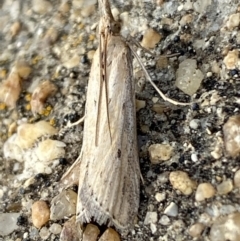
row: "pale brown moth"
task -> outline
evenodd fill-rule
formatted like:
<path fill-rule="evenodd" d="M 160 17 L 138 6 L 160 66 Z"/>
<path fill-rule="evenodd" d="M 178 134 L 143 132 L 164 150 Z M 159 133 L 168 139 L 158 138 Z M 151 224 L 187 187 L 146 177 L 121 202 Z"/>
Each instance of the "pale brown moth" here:
<path fill-rule="evenodd" d="M 113 226 L 122 233 L 128 230 L 137 214 L 139 205 L 140 179 L 140 173 L 137 144 L 135 99 L 135 93 L 133 77 L 132 58 L 131 51 L 128 46 L 119 34 L 120 28 L 119 23 L 114 20 L 107 0 L 99 0 L 99 5 L 101 12 L 101 17 L 99 25 L 99 47 L 94 56 L 89 79 L 86 104 L 84 124 L 83 142 L 80 156 L 68 173 L 64 176 L 63 181 L 69 182 L 69 179 L 79 179 L 77 208 L 77 216 L 76 220 L 81 224 L 88 223 L 92 221 L 96 222 L 101 225 Z"/>
<path fill-rule="evenodd" d="M 135 85 L 133 77 L 132 54 L 139 59 L 133 50 L 120 35 L 120 24 L 113 18 L 108 0 L 98 0 L 101 13 L 101 17 L 99 25 L 99 47 L 94 56 L 90 73 L 85 111 L 83 142 L 80 156 L 62 179 L 66 186 L 77 181 L 79 182 L 78 190 L 77 213 L 76 221 L 82 225 L 93 221 L 101 225 L 114 226 L 120 233 L 125 234 L 133 224 L 134 219 L 137 214 L 139 205 L 140 185 L 140 170 L 138 157 L 136 123 L 135 92 Z M 159 94 L 164 100 L 181 105 L 188 105 L 188 104 L 175 101 L 168 98 L 162 93 L 152 81 L 140 60 L 139 62 L 145 73 L 147 78 Z"/>

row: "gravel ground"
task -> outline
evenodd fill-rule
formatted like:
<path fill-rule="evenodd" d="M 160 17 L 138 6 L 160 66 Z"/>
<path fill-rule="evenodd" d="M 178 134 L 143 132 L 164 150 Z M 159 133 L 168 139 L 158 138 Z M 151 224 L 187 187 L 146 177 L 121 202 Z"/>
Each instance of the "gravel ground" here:
<path fill-rule="evenodd" d="M 235 241 L 239 240 L 240 215 L 239 194 L 240 181 L 239 164 L 239 131 L 240 119 L 239 115 L 240 43 L 240 6 L 237 1 L 220 0 L 174 1 L 120 1 L 112 3 L 114 16 L 120 16 L 123 22 L 123 35 L 131 34 L 139 43 L 159 57 L 154 57 L 141 50 L 137 50 L 153 81 L 171 99 L 192 104 L 185 106 L 179 106 L 163 101 L 146 79 L 135 58 L 133 62 L 136 85 L 137 119 L 140 165 L 144 181 L 141 185 L 141 196 L 139 212 L 133 230 L 121 240 L 144 240 L 175 241 L 202 240 Z M 59 195 L 59 180 L 80 154 L 83 128 L 82 124 L 66 129 L 68 123 L 76 121 L 83 116 L 88 78 L 93 54 L 99 44 L 96 30 L 99 18 L 98 9 L 95 0 L 51 1 L 42 0 L 24 1 L 2 0 L 0 4 L 0 141 L 0 240 L 11 241 L 46 240 L 57 241 L 67 220 L 75 211 L 77 185 Z M 67 197 L 67 208 L 55 207 L 53 198 L 64 203 Z M 180 55 L 168 59 L 162 55 L 180 53 Z"/>

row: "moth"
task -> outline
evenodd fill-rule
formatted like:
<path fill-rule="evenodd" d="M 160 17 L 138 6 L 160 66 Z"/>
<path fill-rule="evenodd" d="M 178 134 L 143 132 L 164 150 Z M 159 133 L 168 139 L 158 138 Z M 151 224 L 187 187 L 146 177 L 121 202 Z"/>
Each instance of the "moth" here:
<path fill-rule="evenodd" d="M 139 206 L 140 186 L 140 172 L 137 143 L 136 122 L 135 92 L 133 76 L 132 57 L 131 50 L 123 39 L 119 34 L 120 26 L 114 19 L 111 12 L 108 0 L 99 0 L 99 6 L 101 10 L 101 17 L 99 25 L 99 47 L 95 53 L 93 60 L 89 79 L 85 112 L 83 142 L 80 156 L 63 178 L 63 181 L 67 183 L 70 179 L 74 180 L 79 179 L 77 208 L 77 216 L 76 221 L 83 224 L 93 221 L 101 225 L 113 226 L 121 233 L 129 230 L 137 214 Z"/>
<path fill-rule="evenodd" d="M 108 0 L 98 0 L 101 11 L 101 17 L 99 25 L 99 47 L 95 53 L 93 60 L 89 79 L 85 112 L 83 139 L 82 149 L 79 157 L 62 179 L 65 184 L 79 180 L 78 190 L 77 213 L 76 221 L 81 224 L 85 224 L 93 221 L 101 225 L 114 226 L 121 234 L 126 234 L 132 225 L 137 214 L 139 206 L 140 186 L 141 175 L 140 171 L 138 155 L 136 125 L 135 88 L 133 75 L 132 54 L 139 60 L 133 49 L 120 35 L 120 24 L 113 18 Z M 183 103 L 172 100 L 164 95 L 154 83 L 140 60 L 139 63 L 143 69 L 148 80 L 163 99 L 177 105 L 189 105 L 189 103 Z"/>

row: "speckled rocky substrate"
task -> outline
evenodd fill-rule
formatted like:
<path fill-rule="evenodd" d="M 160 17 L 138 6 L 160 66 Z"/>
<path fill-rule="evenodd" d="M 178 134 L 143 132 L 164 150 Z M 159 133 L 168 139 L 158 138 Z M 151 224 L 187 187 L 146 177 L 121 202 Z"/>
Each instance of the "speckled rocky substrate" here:
<path fill-rule="evenodd" d="M 152 79 L 167 96 L 182 102 L 194 102 L 189 106 L 176 106 L 163 101 L 149 83 L 144 81 L 144 74 L 134 59 L 134 70 L 136 82 L 137 118 L 140 163 L 144 182 L 141 186 L 141 204 L 134 228 L 124 240 L 160 240 L 176 241 L 201 240 L 235 241 L 240 240 L 238 232 L 240 221 L 239 189 L 240 185 L 239 158 L 239 115 L 240 37 L 240 6 L 234 1 L 221 0 L 189 1 L 134 1 L 130 3 L 121 0 L 113 5 L 115 17 L 119 13 L 123 23 L 123 34 L 131 33 L 137 41 L 157 55 L 175 53 L 182 55 L 169 59 L 165 58 L 155 59 L 151 56 L 138 51 Z M 96 26 L 99 19 L 96 2 L 77 0 L 70 1 L 24 0 L 19 7 L 19 1 L 5 0 L 0 3 L 0 101 L 0 199 L 0 236 L 5 235 L 0 240 L 8 241 L 49 240 L 59 241 L 63 226 L 74 224 L 74 217 L 66 222 L 75 211 L 77 186 L 59 193 L 58 182 L 80 153 L 82 138 L 82 124 L 58 133 L 69 122 L 74 122 L 83 116 L 86 91 L 92 56 L 97 46 Z M 37 123 L 40 119 L 55 127 L 43 135 L 35 132 L 31 135 L 33 126 L 23 129 L 21 123 Z M 40 158 L 45 159 L 46 141 L 53 140 L 54 154 L 61 153 L 61 157 L 55 155 L 51 161 L 38 163 Z M 52 92 L 48 93 L 40 84 L 47 80 L 47 86 L 51 86 Z M 65 207 L 54 205 L 59 199 Z M 9 136 L 14 136 L 6 147 L 6 142 Z M 33 136 L 38 139 L 32 145 Z M 19 145 L 27 148 L 19 149 Z"/>

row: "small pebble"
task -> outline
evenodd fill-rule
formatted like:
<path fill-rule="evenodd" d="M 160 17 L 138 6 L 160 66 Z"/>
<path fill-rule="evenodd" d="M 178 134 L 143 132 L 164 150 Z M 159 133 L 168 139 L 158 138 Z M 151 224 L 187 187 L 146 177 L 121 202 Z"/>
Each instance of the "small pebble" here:
<path fill-rule="evenodd" d="M 234 241 L 239 241 L 240 239 L 240 234 L 239 230 L 240 222 L 240 213 L 238 212 L 235 213 L 227 215 L 229 216 L 223 217 L 221 216 L 215 220 L 211 228 L 210 234 L 209 236 L 211 241 L 227 241 L 225 240 Z"/>
<path fill-rule="evenodd" d="M 20 215 L 19 213 L 0 213 L 0 234 L 1 236 L 5 236 L 11 234 L 13 231 L 18 229 L 20 227 L 17 225 L 17 221 Z"/>
<path fill-rule="evenodd" d="M 59 158 L 63 156 L 65 156 L 65 151 L 64 149 L 66 145 L 65 143 L 57 140 L 46 139 L 48 140 L 44 140 L 38 144 L 36 148 L 34 148 L 34 152 L 35 152 L 40 162 L 47 162 L 52 161 Z"/>
<path fill-rule="evenodd" d="M 76 216 L 74 216 L 67 221 L 64 224 L 62 231 L 60 235 L 60 241 L 77 241 L 81 240 L 83 235 L 82 233 L 82 229 L 80 229 L 78 224 L 76 222 Z"/>
<path fill-rule="evenodd" d="M 21 28 L 21 23 L 18 21 L 16 21 L 11 25 L 10 30 L 11 36 L 14 37 L 20 32 Z"/>
<path fill-rule="evenodd" d="M 163 161 L 166 161 L 170 159 L 173 154 L 173 149 L 171 145 L 167 144 L 152 144 L 148 149 L 151 163 L 153 164 L 157 164 Z"/>
<path fill-rule="evenodd" d="M 215 160 L 216 158 L 216 160 L 222 157 L 223 153 L 222 147 L 220 143 L 217 143 L 215 146 L 213 151 L 211 152 L 210 153 Z"/>
<path fill-rule="evenodd" d="M 41 82 L 34 90 L 32 94 L 32 97 L 30 102 L 31 108 L 33 114 L 40 113 L 41 113 L 44 107 L 45 102 L 47 98 L 53 95 L 57 90 L 55 85 L 48 80 Z"/>
<path fill-rule="evenodd" d="M 88 50 L 87 57 L 90 61 L 91 60 L 93 59 L 95 52 L 94 50 L 90 50 L 89 52 Z"/>
<path fill-rule="evenodd" d="M 202 74 L 201 70 L 197 69 L 197 63 L 195 59 L 185 59 L 184 61 L 180 63 L 179 67 L 176 73 L 176 86 L 185 93 L 191 96 L 197 91 L 200 86 L 202 81 L 204 77 L 203 72 Z"/>
<path fill-rule="evenodd" d="M 44 121 L 40 121 L 33 124 L 25 123 L 19 126 L 17 130 L 16 144 L 23 149 L 25 149 L 29 148 L 33 145 L 36 140 L 42 136 L 49 135 L 53 135 L 57 133 L 57 130 L 48 123 L 49 122 Z"/>
<path fill-rule="evenodd" d="M 228 69 L 234 69 L 239 66 L 238 65 L 239 57 L 238 59 L 239 53 L 239 52 L 236 48 L 235 50 L 229 51 L 227 55 L 225 57 L 223 61 L 227 68 Z"/>
<path fill-rule="evenodd" d="M 156 44 L 159 43 L 162 37 L 159 33 L 154 30 L 150 28 L 148 29 L 147 29 L 143 36 L 143 38 L 141 44 L 144 48 L 149 49 L 155 48 Z"/>
<path fill-rule="evenodd" d="M 196 201 L 202 201 L 209 198 L 213 197 L 215 195 L 216 191 L 213 186 L 209 183 L 202 183 L 198 185 L 195 196 Z"/>
<path fill-rule="evenodd" d="M 198 160 L 198 155 L 196 153 L 192 153 L 191 155 L 191 159 L 193 162 L 197 162 Z"/>
<path fill-rule="evenodd" d="M 204 13 L 209 5 L 211 5 L 212 1 L 213 0 L 196 0 L 198 1 L 194 1 L 193 6 L 194 10 L 199 13 L 202 14 Z"/>
<path fill-rule="evenodd" d="M 173 171 L 175 172 L 171 172 L 169 176 L 170 183 L 172 184 L 173 188 L 178 190 L 184 194 L 185 195 L 190 195 L 196 188 L 197 183 L 194 180 L 190 179 L 187 173 L 182 171 Z"/>
<path fill-rule="evenodd" d="M 219 75 L 221 69 L 220 68 L 218 62 L 214 61 L 211 63 L 211 71 L 216 74 Z"/>
<path fill-rule="evenodd" d="M 19 98 L 21 90 L 21 79 L 16 71 L 12 72 L 11 72 L 7 79 L 1 82 L 0 87 L 0 102 L 2 102 L 6 104 L 9 108 L 14 108 L 16 107 L 16 103 Z"/>
<path fill-rule="evenodd" d="M 62 2 L 58 9 L 59 12 L 64 15 L 69 13 L 70 9 L 70 4 L 69 3 L 64 1 L 65 2 Z"/>
<path fill-rule="evenodd" d="M 56 223 L 54 223 L 50 226 L 49 230 L 50 232 L 56 235 L 61 233 L 62 229 L 61 225 Z"/>
<path fill-rule="evenodd" d="M 164 215 L 165 214 L 168 216 L 172 217 L 176 217 L 178 214 L 178 206 L 173 202 L 171 202 L 166 208 L 164 211 Z"/>
<path fill-rule="evenodd" d="M 33 177 L 32 177 L 28 179 L 24 182 L 23 187 L 26 188 L 35 183 L 36 179 Z"/>
<path fill-rule="evenodd" d="M 148 212 L 147 211 L 146 216 L 144 220 L 144 224 L 147 225 L 153 223 L 157 223 L 158 217 L 157 212 Z"/>
<path fill-rule="evenodd" d="M 113 229 L 112 228 L 108 228 L 103 234 L 100 238 L 99 241 L 121 241 L 119 234 Z"/>
<path fill-rule="evenodd" d="M 154 104 L 152 108 L 152 110 L 156 112 L 158 114 L 163 114 L 166 108 L 165 105 L 164 105 L 157 103 L 158 104 Z"/>
<path fill-rule="evenodd" d="M 150 229 L 152 234 L 155 234 L 157 230 L 157 228 L 156 224 L 152 223 L 150 225 Z"/>
<path fill-rule="evenodd" d="M 161 202 L 165 200 L 166 198 L 166 193 L 156 193 L 155 198 L 158 202 Z"/>
<path fill-rule="evenodd" d="M 59 34 L 56 28 L 52 27 L 50 27 L 45 34 L 43 38 L 43 41 L 49 45 L 51 45 L 55 43 L 59 35 Z"/>
<path fill-rule="evenodd" d="M 231 117 L 230 117 L 223 127 L 224 141 L 225 148 L 227 152 L 230 156 L 234 158 L 238 156 L 240 153 L 240 115 L 236 115 Z"/>
<path fill-rule="evenodd" d="M 199 125 L 199 120 L 196 119 L 192 119 L 189 124 L 190 128 L 194 129 L 194 130 L 198 129 Z"/>
<path fill-rule="evenodd" d="M 83 233 L 83 241 L 93 241 L 97 240 L 98 236 L 99 236 L 100 232 L 99 228 L 96 225 L 92 224 L 88 224 L 85 229 Z"/>
<path fill-rule="evenodd" d="M 159 221 L 160 224 L 165 226 L 170 224 L 170 218 L 166 215 L 162 215 Z"/>
<path fill-rule="evenodd" d="M 188 231 L 189 235 L 190 235 L 194 238 L 199 238 L 201 235 L 204 229 L 204 225 L 201 223 L 194 223 L 189 229 Z"/>
<path fill-rule="evenodd" d="M 239 170 L 235 172 L 234 177 L 234 186 L 238 188 L 240 187 L 240 168 Z"/>
<path fill-rule="evenodd" d="M 160 56 L 158 60 L 157 59 L 156 67 L 159 69 L 163 69 L 168 67 L 169 63 L 169 61 L 167 57 L 165 56 Z"/>
<path fill-rule="evenodd" d="M 232 180 L 228 179 L 222 182 L 222 183 L 217 186 L 217 188 L 218 194 L 223 195 L 225 195 L 232 191 L 233 187 L 233 185 Z"/>
<path fill-rule="evenodd" d="M 180 22 L 179 22 L 181 26 L 183 26 L 192 22 L 193 18 L 193 15 L 191 14 L 187 14 L 185 15 L 181 18 Z"/>
<path fill-rule="evenodd" d="M 44 227 L 40 230 L 39 235 L 40 236 L 42 240 L 47 240 L 50 235 L 50 234 L 49 230 L 45 227 Z"/>
<path fill-rule="evenodd" d="M 46 202 L 41 200 L 40 201 L 36 201 L 32 206 L 32 220 L 33 224 L 36 228 L 40 228 L 47 223 L 50 217 L 50 210 Z"/>
<path fill-rule="evenodd" d="M 67 68 L 68 69 L 70 69 L 79 65 L 80 63 L 80 56 L 77 54 L 74 55 L 74 56 L 64 63 L 63 62 L 63 66 Z"/>
<path fill-rule="evenodd" d="M 18 148 L 25 149 L 32 147 L 32 146 L 36 140 L 42 136 L 50 135 L 54 135 L 58 131 L 47 122 L 45 121 L 40 121 L 33 124 L 28 123 L 24 123 L 20 125 L 17 129 L 17 133 L 15 138 L 14 139 L 14 144 L 18 146 Z M 4 145 L 4 155 L 7 156 L 12 156 L 13 153 L 7 153 L 9 152 L 7 151 L 12 152 L 12 148 L 8 148 L 8 140 Z M 11 137 L 8 139 L 10 145 L 13 141 Z"/>
<path fill-rule="evenodd" d="M 228 20 L 226 24 L 226 26 L 229 30 L 233 30 L 233 28 L 238 27 L 240 23 L 240 13 L 236 13 L 231 15 L 230 15 Z"/>
<path fill-rule="evenodd" d="M 138 111 L 143 108 L 145 108 L 146 104 L 146 101 L 142 100 L 140 100 L 136 99 L 136 111 Z"/>
<path fill-rule="evenodd" d="M 46 13 L 51 11 L 52 9 L 52 5 L 49 1 L 43 0 L 33 0 L 32 3 L 33 11 L 35 11 L 37 13 L 42 14 L 46 14 Z"/>
<path fill-rule="evenodd" d="M 53 220 L 59 220 L 74 214 L 76 213 L 77 194 L 71 190 L 63 190 L 62 192 L 52 199 L 51 204 L 51 214 L 50 219 Z"/>

